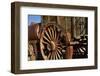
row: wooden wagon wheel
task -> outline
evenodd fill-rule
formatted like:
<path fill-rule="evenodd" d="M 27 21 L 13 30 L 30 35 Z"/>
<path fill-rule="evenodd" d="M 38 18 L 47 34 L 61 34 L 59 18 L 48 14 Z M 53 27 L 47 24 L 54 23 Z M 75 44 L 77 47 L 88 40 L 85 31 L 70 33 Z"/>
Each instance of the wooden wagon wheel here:
<path fill-rule="evenodd" d="M 87 44 L 88 46 L 87 41 L 88 40 L 86 35 L 85 38 L 83 35 L 79 40 L 80 44 L 74 46 L 74 49 L 73 58 L 87 58 L 88 54 L 87 56 L 88 52 L 88 50 L 87 52 L 88 48 Z"/>
<path fill-rule="evenodd" d="M 62 33 L 60 29 L 56 26 L 52 24 L 49 24 L 45 27 L 44 28 L 40 38 L 40 49 L 44 60 L 52 60 L 63 59 L 64 57 L 64 55 L 63 55 L 66 50 L 67 46 L 66 47 L 66 42 L 64 38 L 65 38 Z"/>
<path fill-rule="evenodd" d="M 79 48 L 74 49 L 74 53 L 73 54 L 74 58 L 86 58 L 87 56 L 87 47 L 86 49 L 83 45 L 82 47 L 77 47 Z"/>

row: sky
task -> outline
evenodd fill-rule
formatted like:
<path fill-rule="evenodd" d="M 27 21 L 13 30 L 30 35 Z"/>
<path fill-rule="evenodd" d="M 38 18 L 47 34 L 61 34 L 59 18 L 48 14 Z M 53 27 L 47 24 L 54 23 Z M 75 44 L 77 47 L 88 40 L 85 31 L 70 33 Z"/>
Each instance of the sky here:
<path fill-rule="evenodd" d="M 37 15 L 28 15 L 28 24 L 29 26 L 32 22 L 37 23 L 41 23 L 41 16 Z"/>

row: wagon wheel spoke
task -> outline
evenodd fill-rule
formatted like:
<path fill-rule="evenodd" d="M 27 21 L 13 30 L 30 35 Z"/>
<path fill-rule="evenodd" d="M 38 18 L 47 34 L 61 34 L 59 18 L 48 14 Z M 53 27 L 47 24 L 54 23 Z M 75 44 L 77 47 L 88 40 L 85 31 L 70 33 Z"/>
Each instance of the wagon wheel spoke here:
<path fill-rule="evenodd" d="M 58 59 L 57 54 L 57 52 L 55 58 Z"/>
<path fill-rule="evenodd" d="M 83 47 L 81 48 L 85 53 L 86 49 L 86 48 Z"/>
<path fill-rule="evenodd" d="M 60 59 L 60 56 L 57 50 L 57 58 Z"/>
<path fill-rule="evenodd" d="M 53 28 L 51 28 L 52 36 L 53 40 L 54 38 L 54 32 Z"/>
<path fill-rule="evenodd" d="M 51 40 L 50 36 L 46 30 L 45 33 L 49 39 L 50 40 Z"/>
<path fill-rule="evenodd" d="M 56 36 L 57 34 L 55 29 L 55 31 L 55 40 L 57 38 Z"/>
<path fill-rule="evenodd" d="M 52 34 L 50 28 L 48 28 L 48 31 L 51 38 L 52 38 Z"/>
<path fill-rule="evenodd" d="M 80 47 L 76 49 L 75 49 L 74 53 L 74 57 L 81 57 L 87 54 L 87 52 L 86 47 Z"/>
<path fill-rule="evenodd" d="M 54 35 L 54 39 L 56 39 L 55 35 L 56 37 L 56 30 L 55 25 L 53 28 L 54 32 L 53 30 Z"/>
<path fill-rule="evenodd" d="M 48 42 L 42 41 L 42 43 L 47 44 L 45 45 L 50 45 Z"/>
<path fill-rule="evenodd" d="M 58 42 L 59 40 L 59 38 L 60 34 L 58 34 L 57 39 Z"/>
<path fill-rule="evenodd" d="M 51 52 L 51 60 L 53 60 L 53 54 Z"/>
<path fill-rule="evenodd" d="M 62 55 L 62 54 L 61 50 L 57 49 L 58 53 Z"/>
<path fill-rule="evenodd" d="M 51 56 L 53 61 L 54 57 L 54 52 L 53 51 Z"/>
<path fill-rule="evenodd" d="M 49 53 L 48 58 L 49 60 L 51 56 L 51 53 Z"/>
<path fill-rule="evenodd" d="M 51 41 L 47 38 L 45 37 L 47 36 L 42 37 L 47 41 L 49 42 Z"/>

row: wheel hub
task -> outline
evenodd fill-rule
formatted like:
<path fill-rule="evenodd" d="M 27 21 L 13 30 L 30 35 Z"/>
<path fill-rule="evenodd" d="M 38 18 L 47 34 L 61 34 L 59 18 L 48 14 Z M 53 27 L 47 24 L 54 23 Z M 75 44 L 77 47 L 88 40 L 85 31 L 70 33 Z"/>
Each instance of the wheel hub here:
<path fill-rule="evenodd" d="M 54 41 L 51 41 L 51 49 L 54 50 L 56 49 L 56 45 Z"/>

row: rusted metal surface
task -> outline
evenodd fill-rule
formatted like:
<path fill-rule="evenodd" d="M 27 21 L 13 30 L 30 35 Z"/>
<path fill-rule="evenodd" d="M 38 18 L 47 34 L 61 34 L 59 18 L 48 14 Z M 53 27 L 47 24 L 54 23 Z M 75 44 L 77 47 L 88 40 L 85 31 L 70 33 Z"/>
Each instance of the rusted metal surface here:
<path fill-rule="evenodd" d="M 40 24 L 32 24 L 28 26 L 28 40 L 35 40 L 39 39 L 40 35 L 39 31 L 40 33 Z"/>

